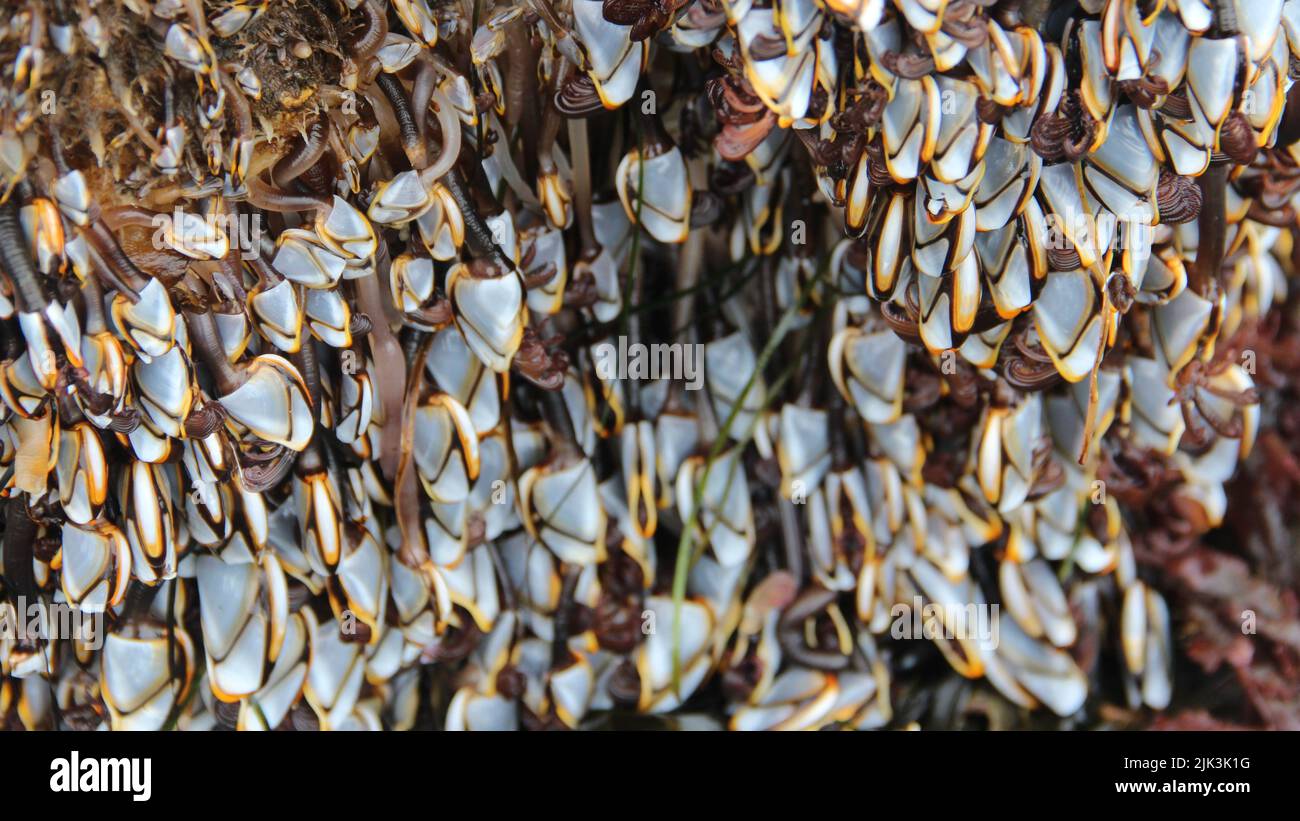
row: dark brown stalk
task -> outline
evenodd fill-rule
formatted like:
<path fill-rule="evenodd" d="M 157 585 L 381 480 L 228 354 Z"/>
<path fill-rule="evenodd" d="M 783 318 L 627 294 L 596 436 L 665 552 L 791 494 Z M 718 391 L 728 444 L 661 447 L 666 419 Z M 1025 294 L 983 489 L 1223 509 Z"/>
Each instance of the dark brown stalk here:
<path fill-rule="evenodd" d="M 376 79 L 376 83 L 382 92 L 393 110 L 403 149 L 412 167 L 419 170 L 428 166 L 428 153 L 422 137 L 422 130 L 417 121 L 423 118 L 417 116 L 418 112 L 412 110 L 412 105 L 401 82 L 393 75 L 382 72 Z"/>
<path fill-rule="evenodd" d="M 19 310 L 26 313 L 39 312 L 48 305 L 37 271 L 26 251 L 28 245 L 18 215 L 17 207 L 12 198 L 0 205 L 0 262 L 13 285 Z"/>
<path fill-rule="evenodd" d="M 1210 296 L 1217 285 L 1225 251 L 1226 217 L 1226 181 L 1229 168 L 1226 162 L 1212 161 L 1208 170 L 1196 180 L 1202 195 L 1202 205 L 1198 221 L 1198 242 L 1196 258 L 1189 272 L 1190 284 L 1196 293 L 1202 296 Z"/>
<path fill-rule="evenodd" d="M 28 513 L 26 494 L 20 493 L 9 498 L 6 504 L 3 562 L 5 581 L 18 595 L 34 601 L 38 592 L 33 565 L 33 545 L 37 531 L 36 523 Z"/>
<path fill-rule="evenodd" d="M 442 178 L 443 183 L 454 198 L 463 215 L 466 228 L 466 239 L 474 256 L 491 259 L 504 273 L 514 269 L 513 263 L 496 244 L 492 234 L 483 220 L 478 208 L 458 170 L 453 170 Z"/>
<path fill-rule="evenodd" d="M 783 613 L 778 623 L 778 639 L 784 652 L 799 663 L 819 670 L 832 671 L 846 669 L 851 657 L 837 653 L 809 648 L 805 641 L 803 625 L 806 619 L 813 618 L 825 608 L 834 604 L 837 594 L 833 591 L 818 587 L 813 587 L 804 591 Z"/>
<path fill-rule="evenodd" d="M 283 189 L 288 189 L 293 182 L 310 168 L 317 164 L 328 148 L 327 133 L 324 117 L 312 123 L 303 137 L 292 149 L 273 166 L 271 176 L 273 183 Z"/>
<path fill-rule="evenodd" d="M 246 180 L 249 203 L 263 210 L 284 213 L 297 213 L 307 211 L 328 210 L 332 204 L 331 199 L 322 195 L 308 194 L 296 194 L 272 187 L 255 175 Z"/>
<path fill-rule="evenodd" d="M 214 379 L 219 394 L 223 396 L 229 395 L 239 388 L 246 380 L 245 374 L 230 363 L 221 344 L 219 332 L 215 320 L 210 312 L 185 310 L 185 315 L 187 322 L 186 328 L 193 347 L 198 352 Z"/>
<path fill-rule="evenodd" d="M 389 30 L 385 11 L 376 0 L 363 0 L 359 9 L 366 15 L 366 26 L 352 46 L 352 56 L 360 69 L 364 68 L 382 46 L 386 39 Z"/>

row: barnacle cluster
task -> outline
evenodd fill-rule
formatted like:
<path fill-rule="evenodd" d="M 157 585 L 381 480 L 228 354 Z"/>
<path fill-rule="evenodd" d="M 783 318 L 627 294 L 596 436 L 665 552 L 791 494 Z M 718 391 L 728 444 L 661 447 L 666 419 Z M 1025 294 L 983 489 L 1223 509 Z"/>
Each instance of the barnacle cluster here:
<path fill-rule="evenodd" d="M 567 728 L 656 719 L 738 729 L 962 726 L 977 712 L 994 726 L 1091 726 L 1171 707 L 1179 656 L 1166 560 L 1205 546 L 1228 515 L 1229 485 L 1264 430 L 1276 470 L 1296 478 L 1293 354 L 1300 106 L 1285 106 L 1300 52 L 1300 0 L 23 0 L 0 23 L 0 448 L 4 611 L 20 623 L 34 602 L 91 617 L 100 635 L 0 635 L 0 725 L 33 728 Z"/>

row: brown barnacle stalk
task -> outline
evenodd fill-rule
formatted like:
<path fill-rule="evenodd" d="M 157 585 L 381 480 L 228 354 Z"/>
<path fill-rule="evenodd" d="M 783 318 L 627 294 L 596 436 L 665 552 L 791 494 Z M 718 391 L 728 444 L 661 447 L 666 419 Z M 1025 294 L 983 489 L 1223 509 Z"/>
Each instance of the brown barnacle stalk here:
<path fill-rule="evenodd" d="M 907 48 L 903 52 L 887 51 L 881 57 L 881 64 L 890 71 L 905 79 L 918 79 L 930 75 L 935 69 L 934 59 L 925 47 Z"/>
<path fill-rule="evenodd" d="M 1156 451 L 1141 448 L 1128 440 L 1121 440 L 1117 443 L 1109 443 L 1101 448 L 1098 475 L 1106 484 L 1107 491 L 1125 504 L 1138 508 L 1145 506 L 1161 488 L 1177 480 L 1177 474 L 1169 470 L 1164 457 Z"/>
<path fill-rule="evenodd" d="M 1276 213 L 1291 208 L 1290 201 L 1300 188 L 1300 169 L 1286 151 L 1273 149 L 1262 152 L 1252 166 L 1244 170 L 1234 183 L 1245 196 L 1251 198 L 1253 211 L 1249 218 L 1272 225 L 1289 225 L 1291 220 L 1281 220 Z"/>
<path fill-rule="evenodd" d="M 1227 226 L 1226 204 L 1226 189 L 1229 164 L 1222 160 L 1213 159 L 1208 168 L 1196 181 L 1202 195 L 1202 205 L 1198 220 L 1198 242 L 1195 260 L 1189 268 L 1189 284 L 1199 295 L 1208 296 L 1217 291 L 1224 258 Z"/>
<path fill-rule="evenodd" d="M 919 326 L 919 313 L 915 312 L 913 306 L 904 307 L 891 300 L 880 304 L 880 314 L 887 327 L 907 343 L 918 345 L 922 344 Z"/>
<path fill-rule="evenodd" d="M 396 478 L 399 470 L 401 437 L 408 375 L 401 346 L 390 324 L 396 318 L 389 315 L 396 312 L 391 299 L 382 294 L 379 283 L 381 277 L 387 280 L 392 263 L 385 243 L 380 243 L 374 273 L 356 280 L 356 293 L 359 306 L 366 316 L 372 318 L 372 333 L 367 337 L 374 360 L 387 363 L 387 370 L 381 368 L 376 374 L 376 412 L 386 434 L 378 462 L 383 475 L 391 481 Z"/>
<path fill-rule="evenodd" d="M 835 132 L 833 141 L 814 137 L 813 130 L 801 130 L 796 132 L 807 147 L 815 163 L 826 167 L 828 176 L 837 180 L 845 179 L 856 166 L 863 151 L 868 151 L 868 173 L 873 184 L 890 186 L 893 182 L 885 167 L 881 140 L 877 132 L 888 96 L 887 91 L 872 79 L 852 91 L 846 108 L 832 117 L 831 124 Z"/>
<path fill-rule="evenodd" d="M 645 40 L 665 28 L 671 20 L 676 11 L 684 3 L 679 3 L 674 0 L 603 0 L 602 13 L 605 20 L 612 23 L 631 27 L 630 38 L 634 43 Z"/>
<path fill-rule="evenodd" d="M 1278 125 L 1277 137 L 1275 145 L 1280 148 L 1285 148 L 1295 143 L 1300 137 L 1300 89 L 1293 83 L 1287 94 L 1281 120 Z M 1293 55 L 1289 58 L 1288 77 L 1293 80 L 1300 76 L 1300 61 Z"/>
<path fill-rule="evenodd" d="M 87 370 L 83 367 L 67 367 L 63 371 L 67 384 L 90 413 L 100 416 L 109 413 L 115 403 L 115 397 L 98 391 L 90 382 Z M 95 279 L 91 277 L 86 280 L 85 312 L 87 317 L 85 329 L 87 335 L 97 335 L 106 331 L 102 305 L 102 294 Z M 139 425 L 139 413 L 132 408 L 121 408 L 110 421 L 110 427 L 121 432 L 129 433 Z"/>
<path fill-rule="evenodd" d="M 853 171 L 861 154 L 865 149 L 865 136 L 854 132 L 839 133 L 832 139 L 818 138 L 811 129 L 796 132 L 806 148 L 813 163 L 825 167 L 827 176 L 834 180 L 843 180 Z"/>
<path fill-rule="evenodd" d="M 1060 462 L 1052 458 L 1053 452 L 1053 445 L 1049 437 L 1043 440 L 1034 452 L 1034 467 L 1033 472 L 1036 478 L 1028 493 L 1027 498 L 1032 499 L 1038 499 L 1054 492 L 1064 486 L 1066 479 L 1065 471 Z"/>
<path fill-rule="evenodd" d="M 605 110 L 592 79 L 584 72 L 571 72 L 554 95 L 554 105 L 559 112 L 568 118 L 583 117 Z"/>
<path fill-rule="evenodd" d="M 374 328 L 374 323 L 368 315 L 360 312 L 352 313 L 349 326 L 349 334 L 355 338 L 368 335 Z"/>
<path fill-rule="evenodd" d="M 1030 146 L 1045 162 L 1076 161 L 1088 153 L 1096 136 L 1098 125 L 1083 104 L 1078 90 L 1072 90 L 1064 94 L 1056 112 L 1042 115 L 1031 127 Z"/>
<path fill-rule="evenodd" d="M 574 427 L 572 418 L 559 391 L 553 390 L 545 390 L 538 396 L 538 409 L 549 434 L 548 439 L 552 449 L 551 465 L 557 469 L 567 467 L 584 458 L 582 450 L 578 443 L 577 432 Z"/>
<path fill-rule="evenodd" d="M 243 260 L 245 269 L 253 274 L 257 282 L 255 288 L 270 289 L 286 279 L 260 254 L 250 254 L 247 259 Z"/>
<path fill-rule="evenodd" d="M 398 553 L 399 560 L 409 567 L 429 571 L 431 562 L 423 533 L 420 510 L 421 491 L 413 458 L 416 410 L 423 389 L 426 372 L 425 363 L 433 336 L 416 331 L 414 348 L 405 358 L 407 379 L 400 411 L 388 417 L 384 436 L 397 440 L 398 460 L 393 482 L 397 523 L 402 536 L 402 543 Z"/>
<path fill-rule="evenodd" d="M 881 117 L 889 100 L 889 92 L 879 83 L 868 77 L 867 81 L 850 92 L 850 104 L 836 116 L 833 125 L 836 131 L 856 131 L 860 134 L 865 134 L 879 126 Z"/>
<path fill-rule="evenodd" d="M 213 379 L 217 392 L 222 395 L 232 393 L 245 383 L 247 377 L 226 356 L 214 318 L 203 302 L 196 300 L 189 302 L 184 312 L 188 333 L 193 349 L 199 356 Z"/>
<path fill-rule="evenodd" d="M 566 285 L 564 293 L 564 306 L 568 308 L 577 309 L 589 308 L 597 303 L 600 296 L 598 286 L 594 276 L 589 269 L 583 269 L 581 273 L 573 276 Z M 591 259 L 584 254 L 584 258 Z"/>
<path fill-rule="evenodd" d="M 806 589 L 783 611 L 778 623 L 777 634 L 782 650 L 799 663 L 815 669 L 830 671 L 842 670 L 848 667 L 851 658 L 837 649 L 827 649 L 824 632 L 820 629 L 824 611 L 835 606 L 837 593 L 814 585 Z M 811 631 L 807 630 L 805 623 L 811 619 L 814 625 Z M 815 646 L 809 646 L 808 635 L 814 636 Z"/>
<path fill-rule="evenodd" d="M 273 165 L 271 172 L 271 179 L 279 188 L 287 190 L 300 177 L 319 162 L 324 155 L 328 147 L 326 122 L 323 117 L 314 121 L 303 134 L 303 138 L 284 156 Z"/>
<path fill-rule="evenodd" d="M 592 164 L 587 123 L 583 120 L 566 114 L 569 118 L 567 125 L 570 159 L 573 168 L 572 181 L 572 205 L 579 234 L 579 258 L 589 264 L 600 255 L 601 247 L 595 236 L 592 211 L 593 197 Z M 599 299 L 595 279 L 588 265 L 578 266 L 574 265 L 574 273 L 565 289 L 565 303 L 570 304 L 570 293 L 574 294 L 575 307 L 581 305 L 583 300 L 590 299 L 586 304 L 593 304 Z M 565 113 L 560 104 L 560 95 L 557 91 L 555 102 L 556 110 Z"/>
<path fill-rule="evenodd" d="M 5 523 L 3 543 L 3 568 L 6 585 L 18 595 L 35 602 L 38 593 L 38 589 L 33 566 L 33 545 L 38 531 L 37 524 L 29 512 L 26 493 L 14 493 L 5 504 Z"/>
<path fill-rule="evenodd" d="M 1069 271 L 1079 269 L 1082 264 L 1076 248 L 1068 242 L 1063 242 L 1059 244 L 1052 243 L 1047 249 L 1046 253 L 1050 269 L 1056 271 Z"/>
<path fill-rule="evenodd" d="M 940 377 L 947 387 L 946 396 L 959 407 L 969 409 L 976 407 L 979 397 L 980 381 L 974 368 L 962 359 L 958 358 L 953 366 L 947 369 L 940 369 Z"/>
<path fill-rule="evenodd" d="M 867 154 L 868 162 L 867 170 L 871 184 L 877 186 L 891 186 L 896 184 L 889 172 L 884 155 L 883 141 L 878 136 L 867 144 L 865 150 Z"/>
<path fill-rule="evenodd" d="M 1157 186 L 1156 197 L 1159 210 L 1160 222 L 1164 224 L 1176 224 L 1190 222 L 1198 218 L 1201 210 L 1203 197 L 1202 190 L 1192 178 L 1179 175 L 1167 166 L 1162 166 Z"/>
<path fill-rule="evenodd" d="M 136 265 L 122 248 L 113 232 L 103 220 L 93 218 L 87 227 L 80 229 L 86 240 L 92 260 L 99 264 L 92 266 L 95 272 L 110 286 L 132 303 L 139 302 L 140 293 L 149 283 L 150 277 Z"/>
<path fill-rule="evenodd" d="M 1003 378 L 1012 386 L 1023 391 L 1043 391 L 1061 382 L 1062 378 L 1048 354 L 1041 345 L 1029 340 L 1031 325 L 1025 323 L 1019 331 L 1014 331 L 1009 341 L 1011 345 L 1004 345 L 1000 355 L 999 367 Z"/>
<path fill-rule="evenodd" d="M 1245 114 L 1241 110 L 1233 109 L 1221 126 L 1219 137 L 1219 144 L 1222 151 L 1230 160 L 1238 165 L 1247 166 L 1254 161 L 1259 151 L 1254 130 Z"/>
<path fill-rule="evenodd" d="M 1132 103 L 1140 108 L 1151 110 L 1170 93 L 1168 85 L 1164 77 L 1145 75 L 1141 78 L 1119 81 L 1115 85 L 1121 93 L 1125 94 Z M 1152 60 L 1158 60 L 1157 56 Z"/>
<path fill-rule="evenodd" d="M 1239 440 L 1243 434 L 1243 419 L 1241 413 L 1235 411 L 1230 418 L 1223 418 L 1202 401 L 1201 391 L 1225 400 L 1238 409 L 1258 404 L 1260 397 L 1257 389 L 1232 390 L 1213 384 L 1211 377 L 1235 360 L 1216 357 L 1208 366 L 1200 360 L 1194 360 L 1179 372 L 1175 381 L 1175 395 L 1172 400 L 1180 403 L 1187 429 L 1187 434 L 1195 445 L 1208 443 L 1209 435 L 1200 424 L 1201 419 L 1220 436 Z"/>
<path fill-rule="evenodd" d="M 993 125 L 998 125 L 1010 109 L 997 103 L 990 98 L 981 95 L 976 102 L 976 113 L 978 118 L 981 122 Z"/>
<path fill-rule="evenodd" d="M 376 83 L 388 101 L 395 115 L 403 149 L 412 167 L 418 170 L 425 168 L 429 163 L 426 145 L 422 137 L 422 129 L 417 112 L 412 105 L 399 79 L 394 75 L 382 72 L 376 79 Z"/>
<path fill-rule="evenodd" d="M 691 96 L 687 102 L 681 106 L 677 119 L 678 144 L 688 161 L 707 155 L 712 138 L 717 136 L 718 129 L 714 107 L 708 96 L 706 80 L 705 92 Z"/>
<path fill-rule="evenodd" d="M 35 267 L 25 249 L 28 244 L 18 217 L 17 204 L 11 199 L 0 205 L 0 264 L 11 285 L 19 310 L 28 313 L 43 311 L 48 302 Z"/>
<path fill-rule="evenodd" d="M 453 170 L 443 179 L 443 183 L 448 189 L 465 219 L 466 231 L 466 240 L 476 260 L 490 260 L 500 271 L 499 275 L 514 270 L 515 266 L 498 245 L 484 217 L 502 213 L 504 209 L 485 186 L 466 182 L 458 170 Z M 481 165 L 478 165 L 474 183 L 482 174 Z M 481 267 L 476 270 L 476 275 L 487 270 Z"/>
<path fill-rule="evenodd" d="M 225 421 L 226 415 L 223 406 L 216 403 L 209 403 L 197 409 L 193 410 L 185 420 L 183 427 L 187 438 L 202 439 L 208 437 L 219 429 Z"/>
<path fill-rule="evenodd" d="M 1165 116 L 1178 120 L 1187 120 L 1192 117 L 1191 108 L 1187 98 L 1187 91 L 1185 87 L 1181 87 L 1167 94 L 1164 102 L 1158 110 Z"/>
<path fill-rule="evenodd" d="M 1121 314 L 1127 314 L 1134 303 L 1137 295 L 1137 288 L 1129 277 L 1122 275 L 1115 275 L 1108 278 L 1105 286 L 1106 294 L 1110 304 Z"/>
<path fill-rule="evenodd" d="M 940 400 L 942 393 L 942 380 L 930 369 L 918 370 L 913 374 L 909 375 L 909 383 L 906 389 L 903 401 L 903 409 L 909 413 L 922 412 L 931 407 Z"/>
<path fill-rule="evenodd" d="M 945 34 L 969 49 L 973 49 L 983 45 L 988 40 L 989 32 L 986 18 L 981 13 L 981 7 L 986 4 L 973 0 L 963 0 L 949 5 L 942 18 L 941 29 Z"/>
<path fill-rule="evenodd" d="M 378 0 L 361 0 L 356 9 L 362 12 L 365 18 L 363 27 L 359 29 L 349 46 L 343 73 L 345 79 L 350 77 L 360 84 L 368 83 L 379 68 L 375 56 L 384 43 L 389 31 L 386 11 Z"/>
<path fill-rule="evenodd" d="M 313 193 L 305 190 L 300 193 L 290 192 L 264 181 L 259 174 L 251 174 L 246 182 L 249 203 L 261 210 L 282 213 L 291 213 L 328 211 L 332 204 L 330 198 L 322 194 Z"/>
<path fill-rule="evenodd" d="M 723 158 L 730 161 L 742 161 L 769 134 L 776 124 L 776 115 L 766 107 L 754 92 L 748 81 L 741 76 L 733 75 L 724 75 L 707 82 L 706 93 L 721 129 L 714 139 L 714 146 Z"/>
<path fill-rule="evenodd" d="M 556 142 L 565 117 L 552 105 L 543 104 L 541 114 L 540 132 L 537 142 L 535 162 L 536 170 L 536 201 L 545 213 L 550 224 L 561 228 L 566 227 L 572 220 L 571 191 L 562 179 L 555 157 Z M 504 147 L 498 149 L 503 158 L 508 157 L 509 151 Z"/>
<path fill-rule="evenodd" d="M 443 61 L 426 50 L 417 57 L 410 93 L 396 74 L 380 73 L 374 80 L 382 95 L 366 94 L 371 106 L 381 119 L 381 132 L 396 133 L 404 153 L 412 168 L 420 172 L 421 182 L 427 187 L 443 178 L 460 158 L 461 135 L 459 119 L 450 101 L 438 86 L 440 78 L 454 76 L 454 70 Z M 431 107 L 436 118 L 440 136 L 438 152 L 431 156 L 428 134 L 428 117 Z"/>
<path fill-rule="evenodd" d="M 643 640 L 640 621 L 644 598 L 644 572 L 640 564 L 617 546 L 619 535 L 607 536 L 607 543 L 612 542 L 609 558 L 600 564 L 598 572 L 601 583 L 601 595 L 591 614 L 591 626 L 601 647 L 619 654 L 629 653 Z M 617 529 L 611 526 L 610 533 L 617 534 Z"/>
<path fill-rule="evenodd" d="M 286 447 L 263 441 L 255 443 L 251 446 L 241 446 L 239 456 L 241 485 L 250 492 L 264 492 L 274 489 L 283 482 L 294 466 L 299 454 Z"/>
<path fill-rule="evenodd" d="M 236 242 L 229 242 L 226 254 L 216 260 L 212 278 L 215 292 L 235 304 L 226 312 L 242 312 L 247 303 L 248 295 L 244 281 L 244 268 L 240 258 L 245 255 Z M 223 199 L 220 205 L 220 212 L 224 214 L 228 226 L 236 226 L 240 224 L 240 204 L 230 199 Z"/>
<path fill-rule="evenodd" d="M 482 632 L 466 612 L 460 611 L 460 624 L 449 627 L 436 646 L 421 656 L 421 661 L 425 663 L 452 665 L 462 661 L 472 654 L 483 638 Z"/>
<path fill-rule="evenodd" d="M 301 451 L 311 439 L 315 405 L 310 389 L 297 369 L 278 357 L 259 356 L 247 362 L 232 363 L 226 354 L 214 316 L 207 302 L 197 297 L 184 297 L 182 301 L 190 344 L 206 368 L 218 398 L 205 404 L 221 407 L 215 411 L 223 420 L 201 416 L 194 424 L 201 429 L 224 420 L 227 414 L 258 438 L 286 447 L 292 451 Z"/>
<path fill-rule="evenodd" d="M 563 340 L 562 335 L 543 339 L 534 327 L 524 328 L 522 340 L 519 348 L 511 362 L 511 367 L 530 382 L 545 391 L 556 391 L 562 387 L 569 362 L 567 354 L 559 347 Z"/>

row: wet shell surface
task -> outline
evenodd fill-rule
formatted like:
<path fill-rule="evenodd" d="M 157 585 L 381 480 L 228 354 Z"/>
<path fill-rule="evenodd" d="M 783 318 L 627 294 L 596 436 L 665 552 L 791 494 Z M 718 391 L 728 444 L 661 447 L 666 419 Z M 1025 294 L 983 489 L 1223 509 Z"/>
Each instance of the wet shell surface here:
<path fill-rule="evenodd" d="M 1287 674 L 1300 663 L 1284 610 L 1299 588 L 1290 536 L 1300 524 L 1300 315 L 1291 281 L 1300 254 L 1300 102 L 1289 101 L 1300 60 L 1300 3 L 1095 0 L 1071 4 L 918 0 L 572 0 L 219 2 L 18 0 L 0 24 L 0 607 L 68 607 L 103 624 L 102 643 L 63 636 L 0 638 L 0 727 L 11 729 L 569 729 L 692 726 L 752 730 L 1008 727 L 1127 728 L 1196 721 L 1300 727 Z M 1184 671 L 1227 666 L 1237 690 L 1207 708 Z M 1226 616 L 1260 609 L 1258 638 Z"/>

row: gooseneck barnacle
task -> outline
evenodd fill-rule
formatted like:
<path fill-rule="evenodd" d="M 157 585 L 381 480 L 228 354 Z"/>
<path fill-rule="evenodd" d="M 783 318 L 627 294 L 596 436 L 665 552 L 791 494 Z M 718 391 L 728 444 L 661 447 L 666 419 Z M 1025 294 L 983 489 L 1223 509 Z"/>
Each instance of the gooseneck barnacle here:
<path fill-rule="evenodd" d="M 1278 537 L 1300 523 L 1300 324 L 1300 98 L 1295 93 L 1300 2 L 1212 3 L 867 0 L 297 0 L 293 3 L 198 0 L 17 1 L 0 27 L 0 337 L 1 607 L 26 597 L 106 616 L 103 647 L 0 640 L 0 728 L 579 728 L 680 712 L 735 730 L 969 726 L 976 701 L 1029 726 L 1049 713 L 1072 726 L 1133 726 L 1165 711 L 1223 712 L 1176 700 L 1174 673 L 1228 659 L 1229 614 L 1300 590 Z M 1267 651 L 1232 666 L 1241 705 L 1227 720 L 1295 722 L 1297 651 L 1270 630 Z M 1249 584 L 1208 601 L 1203 567 L 1230 559 Z M 993 603 L 999 642 L 977 632 Z"/>

